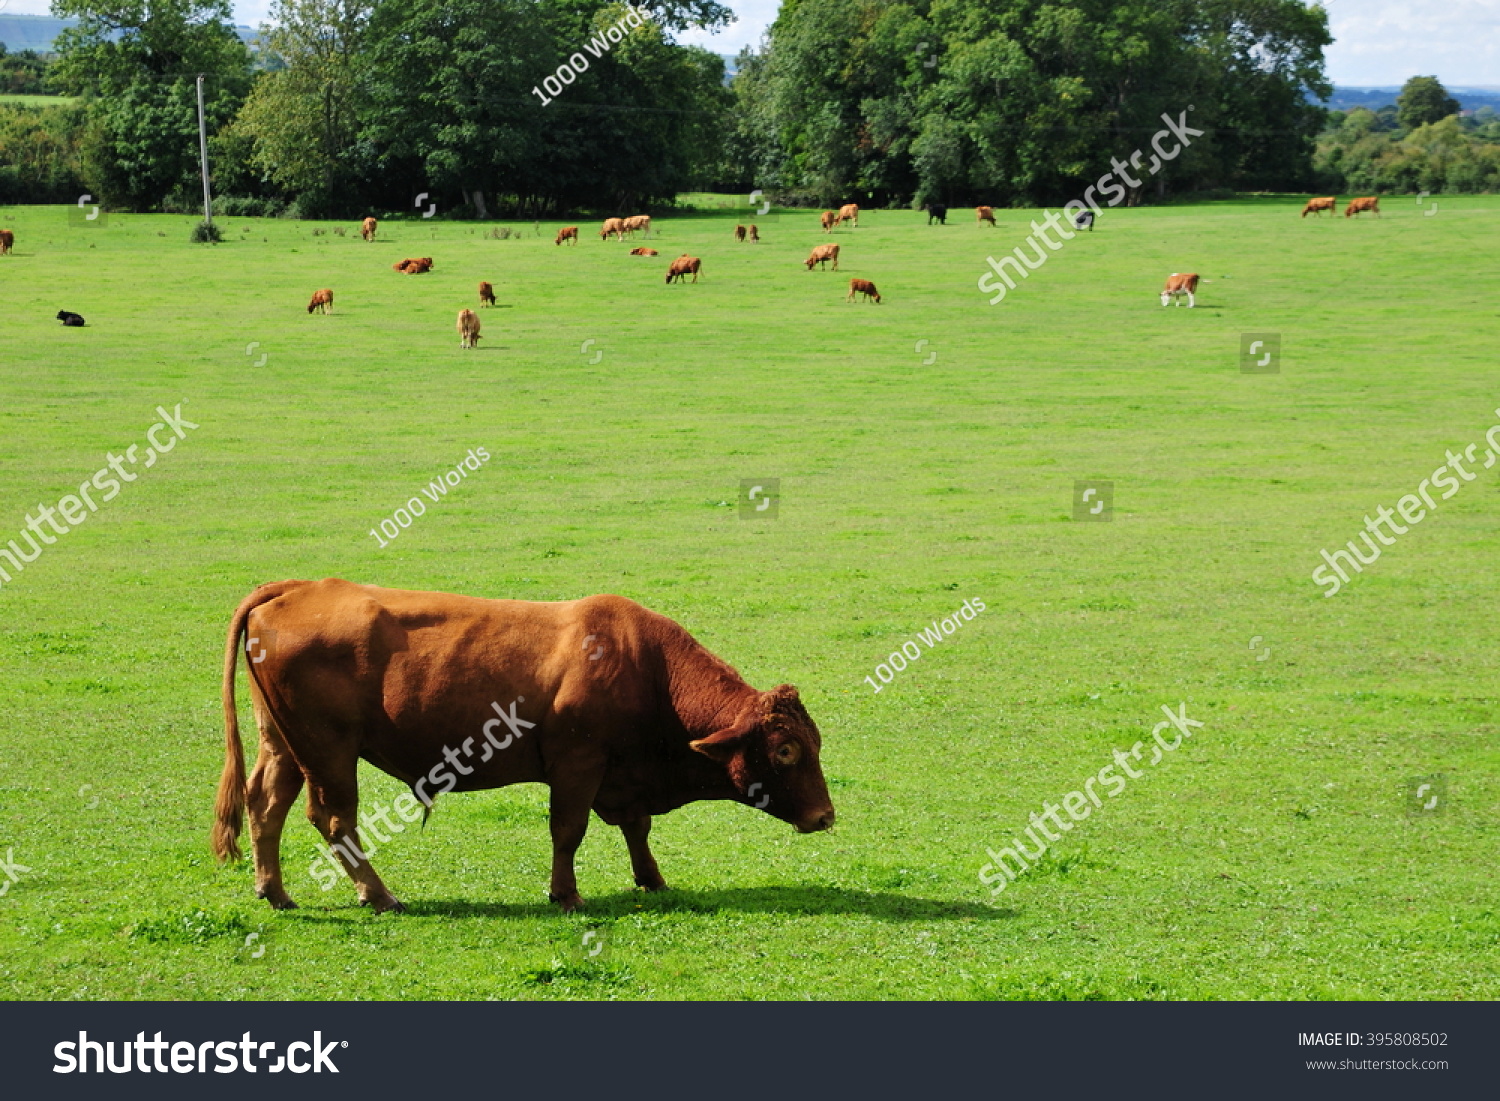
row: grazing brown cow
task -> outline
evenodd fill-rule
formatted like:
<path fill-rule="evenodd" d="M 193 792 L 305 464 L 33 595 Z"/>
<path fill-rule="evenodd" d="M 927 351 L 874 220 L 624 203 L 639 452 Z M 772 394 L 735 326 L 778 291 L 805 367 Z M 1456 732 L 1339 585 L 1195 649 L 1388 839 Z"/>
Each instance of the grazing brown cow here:
<path fill-rule="evenodd" d="M 665 281 L 669 284 L 675 280 L 683 281 L 686 274 L 690 273 L 694 276 L 692 282 L 697 283 L 701 264 L 700 258 L 684 255 L 672 261 Z"/>
<path fill-rule="evenodd" d="M 751 224 L 748 228 L 748 238 L 750 242 L 758 243 L 760 239 L 758 233 L 758 228 L 755 224 Z"/>
<path fill-rule="evenodd" d="M 1320 197 L 1310 199 L 1301 212 L 1301 217 L 1305 218 L 1310 212 L 1321 218 L 1321 212 L 1326 210 L 1336 215 L 1336 197 Z"/>
<path fill-rule="evenodd" d="M 1365 211 L 1373 212 L 1378 217 L 1380 213 L 1378 205 L 1378 197 L 1353 198 L 1346 204 L 1345 217 L 1356 216 Z"/>
<path fill-rule="evenodd" d="M 658 255 L 658 250 L 647 247 L 637 247 L 632 249 L 630 255 L 635 256 L 639 256 L 650 257 Z"/>
<path fill-rule="evenodd" d="M 315 291 L 307 308 L 309 315 L 318 310 L 326 315 L 332 312 L 333 304 L 333 293 L 331 289 L 324 288 Z"/>
<path fill-rule="evenodd" d="M 839 225 L 846 221 L 852 221 L 855 228 L 857 228 L 858 222 L 859 207 L 855 204 L 845 204 L 839 210 L 835 222 L 835 226 Z"/>
<path fill-rule="evenodd" d="M 569 241 L 576 246 L 578 240 L 578 233 L 579 227 L 575 226 L 568 226 L 560 229 L 554 243 L 559 246 L 565 241 Z"/>
<path fill-rule="evenodd" d="M 987 222 L 994 228 L 996 225 L 992 207 L 988 206 L 980 206 L 976 208 L 976 224 L 980 224 Z"/>
<path fill-rule="evenodd" d="M 623 219 L 616 217 L 606 219 L 603 223 L 600 233 L 601 240 L 607 240 L 611 234 L 615 235 L 619 240 L 623 240 L 625 228 Z"/>
<path fill-rule="evenodd" d="M 837 214 L 833 211 L 824 211 L 820 216 L 820 222 L 824 232 L 831 232 L 837 222 Z"/>
<path fill-rule="evenodd" d="M 1160 297 L 1162 306 L 1166 307 L 1170 298 L 1174 307 L 1179 304 L 1181 296 L 1186 295 L 1190 308 L 1194 308 L 1194 295 L 1200 281 L 1200 276 L 1195 273 L 1181 274 L 1173 273 L 1168 279 Z"/>
<path fill-rule="evenodd" d="M 650 216 L 642 215 L 628 217 L 623 220 L 624 229 L 628 234 L 638 230 L 642 231 L 645 236 L 649 237 L 651 222 Z"/>
<path fill-rule="evenodd" d="M 412 824 L 438 795 L 540 781 L 550 786 L 551 899 L 568 912 L 582 906 L 573 864 L 592 812 L 624 833 L 636 884 L 652 891 L 667 886 L 647 843 L 652 817 L 702 799 L 730 800 L 760 809 L 805 833 L 829 829 L 836 818 L 820 765 L 821 736 L 790 684 L 759 692 L 674 622 L 619 595 L 541 603 L 399 590 L 327 579 L 284 581 L 260 586 L 237 607 L 228 629 L 222 683 L 226 758 L 216 802 L 212 847 L 219 860 L 235 859 L 248 802 L 257 894 L 277 909 L 295 908 L 280 867 L 280 839 L 286 815 L 306 783 L 309 818 L 356 887 L 360 902 L 379 912 L 403 909 L 373 869 L 359 826 L 358 768 L 364 760 L 409 786 L 389 807 L 366 808 L 363 833 L 387 841 L 371 821 L 401 833 L 390 811 Z M 256 656 L 245 663 L 260 744 L 248 786 L 234 698 L 237 655 L 247 636 Z M 337 872 L 314 863 L 332 885 Z"/>
<path fill-rule="evenodd" d="M 0 255 L 9 254 L 13 248 L 14 240 L 14 232 L 8 229 L 0 229 Z"/>
<path fill-rule="evenodd" d="M 480 337 L 481 324 L 477 315 L 471 309 L 465 308 L 459 311 L 456 324 L 461 340 L 461 348 L 475 348 Z"/>
<path fill-rule="evenodd" d="M 833 263 L 833 270 L 837 271 L 840 246 L 836 244 L 815 246 L 805 262 L 806 267 L 810 271 L 816 262 L 822 271 L 824 264 L 831 259 Z"/>
<path fill-rule="evenodd" d="M 480 281 L 479 286 L 479 297 L 481 306 L 495 306 L 496 300 L 492 284 L 487 281 Z"/>
<path fill-rule="evenodd" d="M 852 278 L 850 282 L 850 290 L 845 301 L 853 301 L 857 293 L 865 296 L 866 300 L 876 304 L 881 303 L 881 297 L 872 281 L 856 278 Z"/>
<path fill-rule="evenodd" d="M 368 242 L 376 240 L 377 224 L 377 220 L 373 217 L 366 217 L 362 222 L 361 229 L 361 233 L 364 240 Z"/>
<path fill-rule="evenodd" d="M 747 232 L 745 225 L 736 225 L 734 232 L 734 238 L 736 242 L 743 242 L 746 240 Z"/>

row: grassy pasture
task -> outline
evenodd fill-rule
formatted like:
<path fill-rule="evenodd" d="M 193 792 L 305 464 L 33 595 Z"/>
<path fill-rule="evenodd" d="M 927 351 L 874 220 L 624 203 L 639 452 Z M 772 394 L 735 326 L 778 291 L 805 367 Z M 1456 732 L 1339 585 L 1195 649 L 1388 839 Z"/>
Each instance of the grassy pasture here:
<path fill-rule="evenodd" d="M 355 226 L 227 218 L 223 246 L 189 245 L 189 217 L 117 216 L 83 227 L 63 208 L 0 208 L 18 243 L 0 262 L 0 543 L 146 433 L 162 404 L 202 426 L 0 590 L 0 853 L 25 869 L 0 898 L 0 992 L 11 998 L 1492 998 L 1500 994 L 1495 563 L 1500 477 L 1485 469 L 1331 600 L 1309 576 L 1329 550 L 1496 423 L 1500 198 L 1440 199 L 1436 215 L 1392 198 L 1382 219 L 1300 219 L 1293 197 L 1108 212 L 993 308 L 975 286 L 986 257 L 1022 245 L 1034 212 L 1001 211 L 993 231 L 957 210 L 943 228 L 912 212 L 871 211 L 845 232 L 839 273 L 804 270 L 799 261 L 824 238 L 808 211 L 761 218 L 762 244 L 732 243 L 733 212 L 658 220 L 660 257 L 641 261 L 616 242 L 554 247 L 555 222 L 497 241 L 473 225 L 405 220 L 364 244 Z M 793 681 L 820 725 L 839 827 L 810 837 L 740 805 L 698 804 L 659 819 L 652 839 L 671 892 L 634 893 L 620 834 L 595 820 L 578 858 L 586 912 L 564 918 L 547 905 L 546 790 L 533 786 L 441 799 L 431 823 L 380 846 L 374 865 L 411 912 L 375 917 L 310 877 L 315 831 L 294 811 L 282 848 L 296 911 L 276 915 L 253 897 L 249 866 L 215 869 L 206 844 L 223 745 L 217 683 L 227 616 L 257 582 L 317 576 L 539 601 L 618 591 L 678 619 L 760 688 Z M 992 906 L 977 877 L 986 855 L 1151 730 L 1168 702 L 1206 725 L 1066 837 Z M 494 457 L 382 550 L 368 530 L 477 446 Z M 909 637 L 976 596 L 988 609 L 875 693 L 864 679 Z M 497 288 L 478 351 L 460 350 L 453 320 L 484 278 Z M 1114 481 L 1113 523 L 1072 521 L 1074 479 Z M 777 518 L 742 520 L 734 504 L 741 478 L 782 480 Z M 1242 332 L 1281 333 L 1280 374 L 1239 372 Z M 1157 305 L 1166 273 L 1209 276 L 1194 310 Z M 1440 813 L 1408 813 L 1410 779 L 1445 775 Z M 666 260 L 685 251 L 704 258 L 699 284 L 664 286 Z M 885 304 L 845 304 L 849 276 L 875 280 Z M 364 798 L 390 803 L 400 785 L 365 768 Z M 404 256 L 434 256 L 435 271 L 411 278 L 390 270 Z M 311 291 L 334 288 L 335 314 L 307 316 Z M 87 328 L 59 327 L 57 309 L 83 313 Z"/>

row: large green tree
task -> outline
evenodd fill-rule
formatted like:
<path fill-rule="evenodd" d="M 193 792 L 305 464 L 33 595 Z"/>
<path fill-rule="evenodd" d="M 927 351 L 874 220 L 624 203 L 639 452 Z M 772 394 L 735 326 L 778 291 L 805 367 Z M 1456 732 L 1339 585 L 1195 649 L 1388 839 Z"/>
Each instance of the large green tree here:
<path fill-rule="evenodd" d="M 1310 173 L 1311 152 L 1322 112 L 1305 104 L 1306 93 L 1326 94 L 1321 51 L 1329 41 L 1325 13 L 1292 0 L 912 0 L 787 0 L 761 52 L 745 59 L 736 86 L 735 163 L 756 168 L 755 182 L 808 191 L 820 200 L 1039 202 L 1075 197 L 1083 184 L 1110 170 L 1113 158 L 1128 158 L 1161 129 L 1164 112 L 1206 133 L 1151 179 L 1131 188 L 1130 201 L 1175 186 L 1292 185 Z"/>
<path fill-rule="evenodd" d="M 78 21 L 59 35 L 53 78 L 65 92 L 85 98 L 87 115 L 83 152 L 84 177 L 96 196 L 115 206 L 152 210 L 167 201 L 175 192 L 190 191 L 197 165 L 198 135 L 195 82 L 198 74 L 205 74 L 206 117 L 213 132 L 229 121 L 238 109 L 249 84 L 249 54 L 231 26 L 230 0 L 54 0 L 52 12 Z"/>
<path fill-rule="evenodd" d="M 1438 122 L 1447 117 L 1458 113 L 1460 106 L 1457 100 L 1450 96 L 1435 76 L 1414 76 L 1406 82 L 1397 100 L 1397 115 L 1401 126 L 1409 130 L 1425 125 Z"/>

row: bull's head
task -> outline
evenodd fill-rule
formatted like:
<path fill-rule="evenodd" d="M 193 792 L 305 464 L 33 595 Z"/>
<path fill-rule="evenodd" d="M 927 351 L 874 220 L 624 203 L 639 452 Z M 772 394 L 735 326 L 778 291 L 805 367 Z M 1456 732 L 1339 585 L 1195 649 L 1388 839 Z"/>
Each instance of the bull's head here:
<path fill-rule="evenodd" d="M 690 744 L 691 748 L 723 766 L 743 801 L 793 825 L 798 831 L 806 833 L 831 828 L 836 817 L 820 765 L 821 736 L 802 704 L 796 689 L 788 684 L 757 694 L 733 724 Z"/>

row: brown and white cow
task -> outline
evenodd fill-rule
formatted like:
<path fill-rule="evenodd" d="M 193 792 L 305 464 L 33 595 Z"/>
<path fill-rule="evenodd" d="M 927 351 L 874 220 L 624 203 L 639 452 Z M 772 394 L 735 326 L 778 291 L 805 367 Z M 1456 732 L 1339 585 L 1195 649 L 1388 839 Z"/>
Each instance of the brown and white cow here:
<path fill-rule="evenodd" d="M 375 240 L 378 226 L 377 219 L 373 217 L 366 217 L 362 222 L 361 229 L 361 233 L 364 240 L 368 242 Z"/>
<path fill-rule="evenodd" d="M 1173 272 L 1168 278 L 1160 297 L 1162 306 L 1167 306 L 1170 299 L 1174 307 L 1180 303 L 1180 299 L 1184 294 L 1188 300 L 1189 308 L 1194 308 L 1194 296 L 1201 277 L 1195 273 L 1181 274 Z"/>
<path fill-rule="evenodd" d="M 578 239 L 579 226 L 568 226 L 560 229 L 555 240 L 555 245 L 560 245 L 565 241 L 569 241 L 576 246 Z"/>
<path fill-rule="evenodd" d="M 333 293 L 331 289 L 323 288 L 314 292 L 306 312 L 311 314 L 316 310 L 326 315 L 332 313 L 333 303 Z"/>
<path fill-rule="evenodd" d="M 976 224 L 980 224 L 987 222 L 994 228 L 996 225 L 992 207 L 988 206 L 978 206 L 976 209 Z"/>
<path fill-rule="evenodd" d="M 477 342 L 480 338 L 481 323 L 478 317 L 471 309 L 465 308 L 459 311 L 456 324 L 461 340 L 461 347 L 471 349 L 477 347 Z"/>
<path fill-rule="evenodd" d="M 852 277 L 850 281 L 850 289 L 845 301 L 853 301 L 858 293 L 864 295 L 866 300 L 874 304 L 880 304 L 881 297 L 872 281 Z"/>
<path fill-rule="evenodd" d="M 833 211 L 824 211 L 820 216 L 820 223 L 824 233 L 831 232 L 837 223 L 838 214 Z"/>
<path fill-rule="evenodd" d="M 487 281 L 480 281 L 478 291 L 481 306 L 495 306 L 496 300 L 492 284 Z"/>
<path fill-rule="evenodd" d="M 10 254 L 13 247 L 15 238 L 13 231 L 6 229 L 0 229 L 0 255 Z"/>
<path fill-rule="evenodd" d="M 601 240 L 606 240 L 612 235 L 623 242 L 625 230 L 625 224 L 623 219 L 615 217 L 605 219 L 600 232 Z"/>
<path fill-rule="evenodd" d="M 694 276 L 692 282 L 697 283 L 701 265 L 700 258 L 684 255 L 672 261 L 665 281 L 669 284 L 675 280 L 685 281 L 685 275 L 690 273 Z"/>
<path fill-rule="evenodd" d="M 846 221 L 851 221 L 856 229 L 858 221 L 859 208 L 857 204 L 845 204 L 839 209 L 836 220 L 835 226 L 840 225 Z"/>
<path fill-rule="evenodd" d="M 362 836 L 386 840 L 378 825 L 399 833 L 387 807 L 359 809 L 358 768 L 362 760 L 407 784 L 393 811 L 410 824 L 442 794 L 537 782 L 550 786 L 551 899 L 568 912 L 581 906 L 573 862 L 593 813 L 623 831 L 636 884 L 652 891 L 667 886 L 647 843 L 653 817 L 698 800 L 729 800 L 758 808 L 805 833 L 830 829 L 836 816 L 820 766 L 821 735 L 790 684 L 759 692 L 673 621 L 618 595 L 542 603 L 399 590 L 329 579 L 284 581 L 260 586 L 237 607 L 228 629 L 222 680 L 226 759 L 217 796 L 211 848 L 221 861 L 240 857 L 239 837 L 248 804 L 257 894 L 279 910 L 296 906 L 283 881 L 279 845 L 286 815 L 306 785 L 308 817 L 355 884 L 360 902 L 379 912 L 403 909 L 371 866 Z M 242 644 L 260 744 L 248 785 L 234 697 L 237 658 Z"/>
<path fill-rule="evenodd" d="M 837 271 L 840 246 L 836 244 L 814 246 L 805 263 L 807 270 L 811 270 L 816 262 L 823 271 L 823 266 L 830 259 L 833 263 L 833 270 Z"/>
<path fill-rule="evenodd" d="M 736 242 L 741 243 L 746 240 L 747 232 L 745 225 L 736 225 L 734 229 L 734 238 Z"/>
<path fill-rule="evenodd" d="M 1378 197 L 1365 197 L 1352 199 L 1346 204 L 1345 217 L 1356 216 L 1365 211 L 1373 212 L 1376 216 L 1380 216 Z"/>
<path fill-rule="evenodd" d="M 1301 217 L 1305 218 L 1310 212 L 1320 217 L 1322 212 L 1326 210 L 1336 215 L 1336 197 L 1319 197 L 1310 199 L 1301 212 Z"/>

